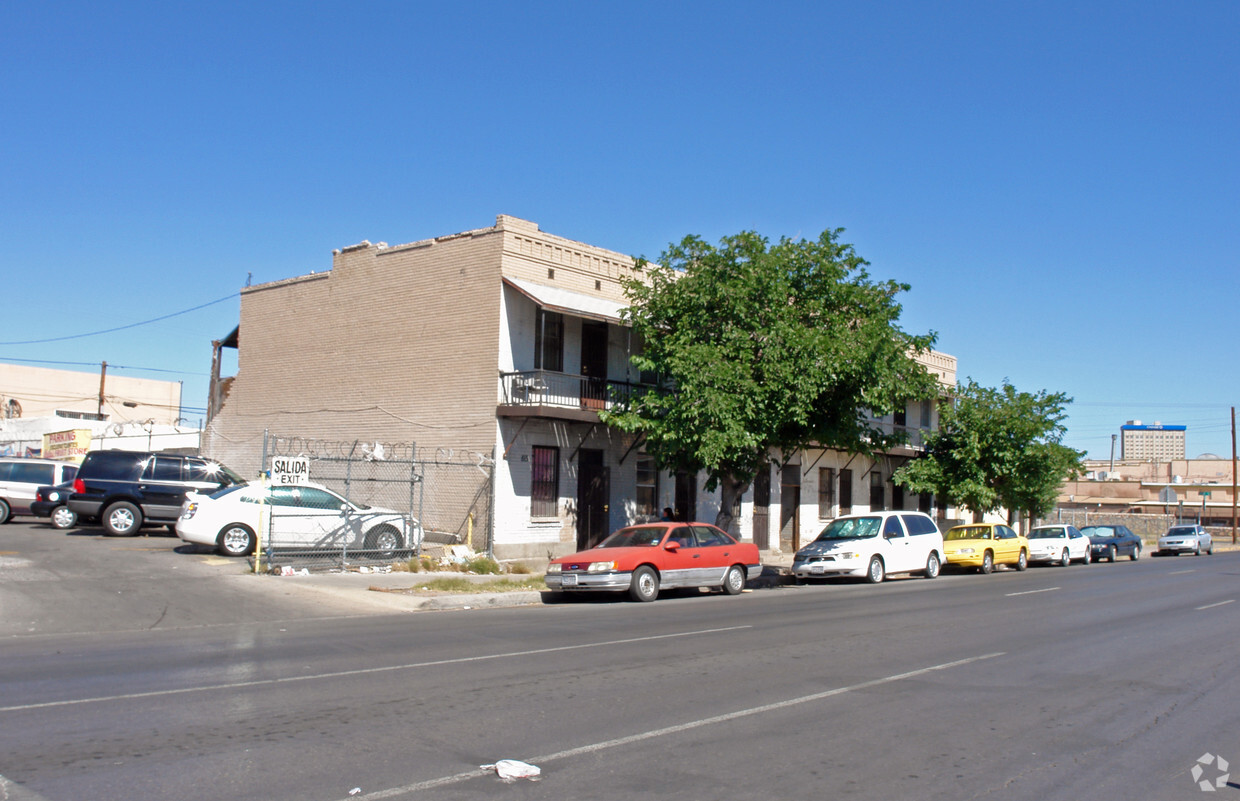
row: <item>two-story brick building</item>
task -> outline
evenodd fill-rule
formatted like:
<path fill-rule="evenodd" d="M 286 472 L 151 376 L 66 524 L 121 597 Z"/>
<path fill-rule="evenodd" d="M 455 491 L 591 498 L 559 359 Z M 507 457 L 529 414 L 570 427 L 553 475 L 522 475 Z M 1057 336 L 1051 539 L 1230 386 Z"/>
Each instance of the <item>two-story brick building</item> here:
<path fill-rule="evenodd" d="M 494 226 L 396 246 L 366 242 L 333 252 L 332 269 L 243 289 L 240 325 L 221 345 L 238 347 L 238 371 L 234 377 L 213 379 L 203 451 L 246 473 L 258 472 L 263 431 L 338 441 L 416 442 L 419 453 L 449 450 L 495 460 L 493 543 L 500 558 L 544 558 L 593 543 L 612 529 L 674 506 L 684 517 L 713 520 L 719 497 L 703 490 L 703 476 L 667 474 L 643 452 L 640 439 L 602 425 L 597 412 L 619 395 L 650 384 L 631 367 L 630 357 L 640 345 L 619 316 L 626 303 L 620 279 L 636 275 L 630 256 L 544 233 L 535 223 L 500 214 Z M 744 500 L 737 532 L 764 547 L 793 547 L 821 527 L 820 519 L 876 506 L 932 509 L 930 498 L 905 497 L 890 481 L 892 471 L 915 451 L 907 447 L 876 460 L 828 451 L 778 455 Z M 911 404 L 908 413 L 884 421 L 916 432 L 938 424 L 934 404 Z M 932 352 L 924 361 L 949 387 L 955 384 L 955 358 Z"/>

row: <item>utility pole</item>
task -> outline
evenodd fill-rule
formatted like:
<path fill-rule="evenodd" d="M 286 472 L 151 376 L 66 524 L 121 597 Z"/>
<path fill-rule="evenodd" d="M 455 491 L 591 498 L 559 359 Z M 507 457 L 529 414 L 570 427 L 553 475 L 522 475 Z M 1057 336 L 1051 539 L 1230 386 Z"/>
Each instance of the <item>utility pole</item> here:
<path fill-rule="evenodd" d="M 1111 442 L 1110 461 L 1108 477 L 1109 479 L 1114 473 L 1115 449 L 1117 436 L 1116 434 L 1111 434 Z"/>
<path fill-rule="evenodd" d="M 107 362 L 103 361 L 101 365 L 101 370 L 97 413 L 98 419 L 103 420 L 103 410 L 105 399 L 105 383 Z"/>
<path fill-rule="evenodd" d="M 1237 457 L 1236 434 L 1236 423 L 1235 408 L 1234 405 L 1231 409 L 1232 466 L 1232 544 L 1237 544 Z"/>

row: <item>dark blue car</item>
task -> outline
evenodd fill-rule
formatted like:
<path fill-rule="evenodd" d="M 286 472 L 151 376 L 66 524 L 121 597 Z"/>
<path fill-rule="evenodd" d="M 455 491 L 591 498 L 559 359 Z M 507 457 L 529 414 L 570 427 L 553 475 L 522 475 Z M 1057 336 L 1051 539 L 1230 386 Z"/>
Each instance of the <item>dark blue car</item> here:
<path fill-rule="evenodd" d="M 1091 541 L 1091 555 L 1094 562 L 1105 560 L 1113 562 L 1120 556 L 1127 555 L 1133 562 L 1141 557 L 1142 541 L 1124 525 L 1094 525 L 1083 527 L 1079 530 Z"/>

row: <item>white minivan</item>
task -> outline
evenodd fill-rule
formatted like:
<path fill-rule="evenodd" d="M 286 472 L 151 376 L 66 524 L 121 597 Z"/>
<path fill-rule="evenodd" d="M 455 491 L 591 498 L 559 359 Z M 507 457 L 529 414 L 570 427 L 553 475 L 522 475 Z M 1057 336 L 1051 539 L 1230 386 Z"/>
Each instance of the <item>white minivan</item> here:
<path fill-rule="evenodd" d="M 815 540 L 796 552 L 791 573 L 798 579 L 834 576 L 864 577 L 872 583 L 882 582 L 887 574 L 906 573 L 919 573 L 927 578 L 934 578 L 939 574 L 943 559 L 943 542 L 941 533 L 933 519 L 924 513 L 908 511 L 878 511 L 873 513 L 842 516 L 829 523 Z"/>
<path fill-rule="evenodd" d="M 78 468 L 78 464 L 38 458 L 6 457 L 0 459 L 0 524 L 7 523 L 13 515 L 31 515 L 31 504 L 35 501 L 39 487 L 57 485 L 73 479 Z"/>

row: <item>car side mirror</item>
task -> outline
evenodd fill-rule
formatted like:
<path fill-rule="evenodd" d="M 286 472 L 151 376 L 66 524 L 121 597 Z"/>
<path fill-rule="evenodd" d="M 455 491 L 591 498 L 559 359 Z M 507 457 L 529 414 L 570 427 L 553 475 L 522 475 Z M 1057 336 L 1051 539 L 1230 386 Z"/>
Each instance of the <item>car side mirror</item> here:
<path fill-rule="evenodd" d="M 671 552 L 675 552 L 680 549 L 681 545 L 678 541 L 670 540 L 665 545 L 665 550 Z"/>

